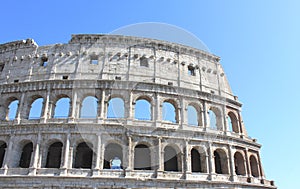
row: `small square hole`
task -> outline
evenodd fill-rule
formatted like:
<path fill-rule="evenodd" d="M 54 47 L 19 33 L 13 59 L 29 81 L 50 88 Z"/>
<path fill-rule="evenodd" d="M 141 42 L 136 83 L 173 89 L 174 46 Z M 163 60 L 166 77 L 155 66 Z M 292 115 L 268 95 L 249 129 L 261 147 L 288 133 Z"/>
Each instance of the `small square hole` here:
<path fill-rule="evenodd" d="M 42 57 L 41 60 L 41 66 L 46 67 L 48 63 L 48 58 L 46 57 Z"/>
<path fill-rule="evenodd" d="M 17 79 L 13 81 L 15 82 L 13 83 L 18 83 L 20 81 Z"/>
<path fill-rule="evenodd" d="M 117 80 L 121 80 L 121 77 L 120 76 L 116 76 L 115 79 Z"/>
<path fill-rule="evenodd" d="M 96 65 L 98 65 L 98 60 L 96 59 L 92 59 L 91 62 L 91 64 Z"/>
<path fill-rule="evenodd" d="M 195 70 L 195 68 L 191 66 L 188 66 L 188 75 L 195 76 L 196 75 Z"/>
<path fill-rule="evenodd" d="M 62 79 L 67 80 L 68 78 L 68 76 L 62 76 Z"/>

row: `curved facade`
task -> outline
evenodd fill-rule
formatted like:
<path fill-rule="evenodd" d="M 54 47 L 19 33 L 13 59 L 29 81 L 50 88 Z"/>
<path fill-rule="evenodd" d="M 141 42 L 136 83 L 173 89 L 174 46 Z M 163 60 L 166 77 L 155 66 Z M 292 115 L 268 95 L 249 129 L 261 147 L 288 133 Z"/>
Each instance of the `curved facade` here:
<path fill-rule="evenodd" d="M 44 46 L 39 47 L 32 39 L 17 41 L 0 45 L 0 185 L 5 188 L 166 188 L 276 188 L 273 181 L 266 180 L 260 158 L 260 145 L 247 135 L 241 115 L 241 104 L 232 92 L 217 56 L 190 47 L 158 40 L 112 35 L 73 35 L 69 43 Z"/>

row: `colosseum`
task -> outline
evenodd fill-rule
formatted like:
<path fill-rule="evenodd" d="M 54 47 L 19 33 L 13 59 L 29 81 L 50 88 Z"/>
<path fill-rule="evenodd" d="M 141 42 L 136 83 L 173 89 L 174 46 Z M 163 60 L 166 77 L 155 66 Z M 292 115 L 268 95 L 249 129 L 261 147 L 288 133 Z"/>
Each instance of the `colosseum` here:
<path fill-rule="evenodd" d="M 39 46 L 31 39 L 16 41 L 0 45 L 0 167 L 0 188 L 55 188 L 59 189 L 82 188 L 180 188 L 275 189 L 274 181 L 266 180 L 260 156 L 260 144 L 247 135 L 241 114 L 242 105 L 232 92 L 218 57 L 205 51 L 179 44 L 153 39 L 118 35 L 74 34 L 68 43 Z"/>

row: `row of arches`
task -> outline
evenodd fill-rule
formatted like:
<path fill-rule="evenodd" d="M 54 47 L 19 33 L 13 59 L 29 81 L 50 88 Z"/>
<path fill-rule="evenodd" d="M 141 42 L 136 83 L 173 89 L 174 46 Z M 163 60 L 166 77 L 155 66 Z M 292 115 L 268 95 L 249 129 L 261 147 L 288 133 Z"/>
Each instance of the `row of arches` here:
<path fill-rule="evenodd" d="M 154 120 L 153 111 L 153 105 L 151 99 L 144 97 L 139 97 L 134 103 L 134 118 L 138 120 Z M 80 105 L 79 118 L 97 118 L 99 110 L 98 99 L 94 96 L 86 96 Z M 173 100 L 167 99 L 162 102 L 161 120 L 179 124 L 179 111 L 178 104 Z M 108 101 L 106 109 L 106 118 L 125 118 L 125 114 L 126 112 L 124 100 L 119 97 L 114 97 Z M 187 118 L 187 124 L 193 126 L 204 126 L 204 117 L 203 112 L 201 107 L 195 103 L 187 104 L 186 110 Z M 69 97 L 62 95 L 62 97 L 57 100 L 54 105 L 54 112 L 52 116 L 54 118 L 68 118 L 70 113 L 70 104 L 71 100 Z M 219 130 L 223 130 L 222 113 L 217 107 L 211 106 L 208 111 L 207 125 L 209 125 L 211 129 Z M 43 113 L 44 101 L 43 97 L 36 97 L 34 101 L 31 104 L 28 119 L 40 119 Z M 236 133 L 240 133 L 238 118 L 234 112 L 230 111 L 227 115 L 227 123 L 229 130 Z M 15 99 L 9 103 L 6 120 L 14 120 L 17 116 L 19 100 Z"/>
<path fill-rule="evenodd" d="M 149 146 L 139 142 L 134 148 L 133 163 L 133 170 L 154 170 L 158 168 L 158 166 L 153 160 L 153 149 Z M 91 169 L 93 164 L 94 148 L 92 144 L 88 142 L 81 142 L 76 147 L 74 154 L 74 159 L 72 167 L 75 168 Z M 178 172 L 182 171 L 182 157 L 179 149 L 171 145 L 166 145 L 163 150 L 163 171 L 173 171 Z M 190 151 L 190 158 L 191 172 L 198 173 L 208 173 L 208 157 L 206 152 L 202 148 L 194 147 Z M 49 145 L 47 150 L 46 161 L 43 167 L 46 168 L 58 168 L 62 167 L 63 142 L 55 141 Z M 125 160 L 123 153 L 123 148 L 120 144 L 114 143 L 109 143 L 105 146 L 103 162 L 103 169 L 111 169 L 111 162 L 114 158 L 118 158 L 120 161 L 120 169 L 123 169 L 123 160 Z M 213 151 L 214 170 L 216 174 L 229 174 L 228 162 L 228 158 L 225 151 L 219 148 Z M 33 150 L 33 143 L 29 141 L 21 148 L 19 161 L 17 166 L 21 168 L 29 168 L 31 165 Z M 246 175 L 246 160 L 241 152 L 237 151 L 234 155 L 234 167 L 236 175 Z M 251 155 L 249 159 L 250 163 L 251 175 L 254 177 L 260 177 L 259 171 L 258 162 L 255 156 Z M 7 144 L 1 140 L 0 145 L 0 166 L 3 167 Z"/>

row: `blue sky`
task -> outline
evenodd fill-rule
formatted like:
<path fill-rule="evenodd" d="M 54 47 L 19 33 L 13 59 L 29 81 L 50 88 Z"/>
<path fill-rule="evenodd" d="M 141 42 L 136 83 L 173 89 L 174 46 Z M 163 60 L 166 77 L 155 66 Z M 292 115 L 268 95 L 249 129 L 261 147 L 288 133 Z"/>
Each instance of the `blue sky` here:
<path fill-rule="evenodd" d="M 300 127 L 298 121 L 300 110 L 299 60 L 300 28 L 300 3 L 296 1 L 257 0 L 247 1 L 236 0 L 182 1 L 170 0 L 158 1 L 154 0 L 148 1 L 118 1 L 114 0 L 108 1 L 60 1 L 56 0 L 48 1 L 19 1 L 11 0 L 2 2 L 0 8 L 1 23 L 0 36 L 0 43 L 21 39 L 32 38 L 40 45 L 56 43 L 65 43 L 70 40 L 71 34 L 82 33 L 108 33 L 122 26 L 142 22 L 162 22 L 178 26 L 187 30 L 194 34 L 206 44 L 213 53 L 221 57 L 221 61 L 231 85 L 233 91 L 244 105 L 242 113 L 245 124 L 250 136 L 257 139 L 263 146 L 261 152 L 264 168 L 268 179 L 274 179 L 276 184 L 280 188 L 297 188 L 298 173 L 300 169 L 299 160 L 300 152 L 298 138 Z"/>

